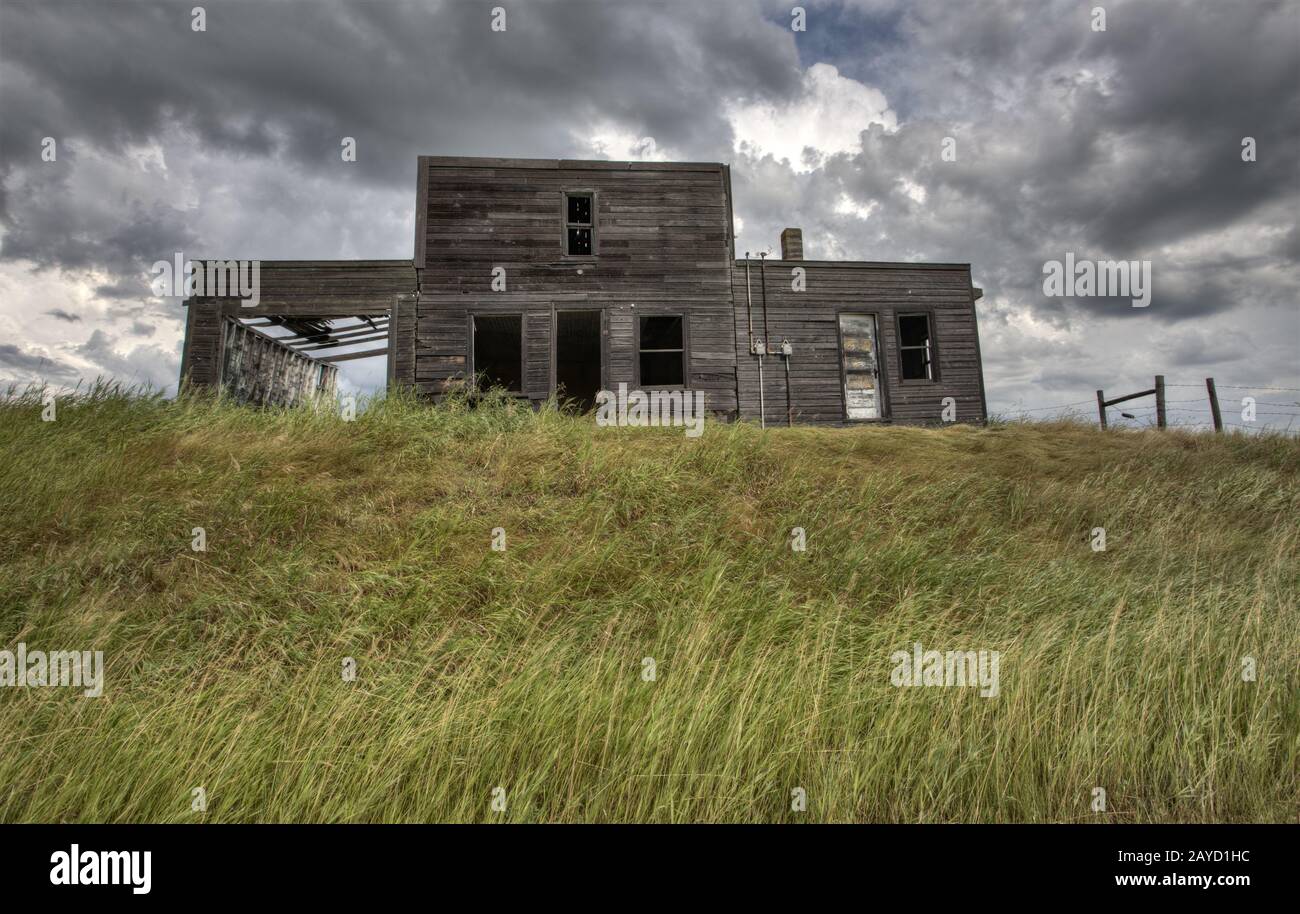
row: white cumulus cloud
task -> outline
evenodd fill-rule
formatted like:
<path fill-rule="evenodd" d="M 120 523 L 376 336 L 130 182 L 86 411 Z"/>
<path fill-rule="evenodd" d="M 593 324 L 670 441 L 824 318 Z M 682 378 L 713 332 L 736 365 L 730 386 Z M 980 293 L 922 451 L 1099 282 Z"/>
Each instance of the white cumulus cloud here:
<path fill-rule="evenodd" d="M 810 172 L 828 155 L 861 152 L 860 133 L 876 123 L 891 132 L 897 128 L 896 117 L 882 91 L 843 76 L 833 64 L 817 63 L 804 71 L 801 91 L 796 98 L 783 102 L 734 100 L 725 107 L 725 114 L 733 129 L 736 149 L 755 155 L 771 154 L 778 159 L 788 160 L 797 171 Z"/>

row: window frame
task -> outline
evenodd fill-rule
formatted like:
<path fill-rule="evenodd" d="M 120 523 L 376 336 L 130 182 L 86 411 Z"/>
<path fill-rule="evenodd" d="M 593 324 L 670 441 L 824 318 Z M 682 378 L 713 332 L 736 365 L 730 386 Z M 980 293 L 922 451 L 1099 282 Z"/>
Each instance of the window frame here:
<path fill-rule="evenodd" d="M 900 384 L 907 385 L 926 385 L 938 383 L 940 379 L 939 362 L 939 347 L 937 337 L 934 310 L 921 308 L 895 312 L 895 345 L 898 361 L 898 372 Z M 904 373 L 904 363 L 903 354 L 905 349 L 919 349 L 927 347 L 915 346 L 903 346 L 902 319 L 907 317 L 926 317 L 928 334 L 928 358 L 929 378 L 905 378 Z"/>
<path fill-rule="evenodd" d="M 837 354 L 840 370 L 840 383 L 841 409 L 843 421 L 849 423 L 876 423 L 888 421 L 891 416 L 889 392 L 888 367 L 882 361 L 881 320 L 880 311 L 866 311 L 856 308 L 838 309 L 835 314 L 837 337 Z M 845 365 L 842 320 L 842 315 L 863 316 L 871 316 L 875 325 L 876 367 L 877 392 L 879 404 L 879 415 L 874 418 L 849 418 L 846 389 L 848 372 Z"/>
<path fill-rule="evenodd" d="M 486 309 L 472 309 L 467 314 L 468 332 L 468 376 L 476 392 L 482 392 L 478 385 L 476 349 L 477 332 L 475 322 L 476 316 L 493 317 L 515 317 L 519 319 L 520 339 L 520 377 L 521 389 L 506 391 L 513 396 L 526 396 L 527 374 L 526 315 L 523 311 L 498 311 Z"/>
<path fill-rule="evenodd" d="M 646 310 L 634 309 L 635 332 L 634 337 L 634 379 L 636 388 L 643 390 L 689 390 L 691 381 L 690 365 L 689 328 L 689 314 L 683 311 L 650 309 Z M 642 348 L 641 343 L 641 321 L 642 317 L 680 317 L 682 322 L 682 346 L 680 350 L 682 358 L 682 383 L 678 385 L 645 385 L 642 380 L 641 363 Z M 645 350 L 651 352 L 677 352 L 677 349 Z"/>
<path fill-rule="evenodd" d="M 593 188 L 568 188 L 560 192 L 560 217 L 561 227 L 560 248 L 562 257 L 567 260 L 576 261 L 586 261 L 598 259 L 598 243 L 599 239 L 598 192 Z M 588 197 L 591 203 L 591 221 L 589 225 L 580 223 L 570 223 L 568 219 L 568 202 L 570 197 Z M 570 253 L 568 247 L 568 236 L 570 228 L 589 228 L 591 232 L 591 252 L 587 254 L 578 254 Z"/>

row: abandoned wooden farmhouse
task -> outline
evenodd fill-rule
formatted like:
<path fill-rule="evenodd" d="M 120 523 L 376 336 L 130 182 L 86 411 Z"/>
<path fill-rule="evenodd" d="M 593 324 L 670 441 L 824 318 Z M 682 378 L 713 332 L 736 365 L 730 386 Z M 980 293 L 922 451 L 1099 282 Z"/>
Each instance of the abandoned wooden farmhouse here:
<path fill-rule="evenodd" d="M 194 267 L 209 278 L 188 299 L 181 383 L 219 387 L 245 402 L 288 404 L 334 387 L 337 362 L 386 354 L 389 385 L 408 385 L 436 398 L 455 385 L 486 382 L 538 403 L 556 395 L 588 408 L 602 389 L 703 391 L 711 415 L 766 423 L 981 422 L 987 416 L 970 265 L 804 260 L 801 231 L 791 227 L 780 234 L 780 257 L 735 256 L 730 171 L 724 164 L 419 157 L 413 259 L 375 261 L 260 261 L 257 295 L 240 299 L 237 284 L 214 281 L 233 261 L 202 261 Z"/>

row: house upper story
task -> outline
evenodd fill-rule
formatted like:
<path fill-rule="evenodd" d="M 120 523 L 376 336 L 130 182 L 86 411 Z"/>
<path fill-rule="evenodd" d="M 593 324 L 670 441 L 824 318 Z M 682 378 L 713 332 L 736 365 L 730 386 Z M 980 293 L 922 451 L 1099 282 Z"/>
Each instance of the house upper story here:
<path fill-rule="evenodd" d="M 422 293 L 490 290 L 493 266 L 505 268 L 508 291 L 626 295 L 704 291 L 713 296 L 728 293 L 728 264 L 734 258 L 729 168 L 723 164 L 471 158 L 421 156 L 418 165 L 414 265 Z"/>

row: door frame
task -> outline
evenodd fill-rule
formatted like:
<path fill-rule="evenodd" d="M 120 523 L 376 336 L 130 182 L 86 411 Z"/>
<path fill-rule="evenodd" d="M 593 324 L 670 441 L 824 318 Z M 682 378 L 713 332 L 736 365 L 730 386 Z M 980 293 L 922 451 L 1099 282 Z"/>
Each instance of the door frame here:
<path fill-rule="evenodd" d="M 889 403 L 887 371 L 887 363 L 884 358 L 881 331 L 880 311 L 846 307 L 835 311 L 837 347 L 837 357 L 840 369 L 840 380 L 839 389 L 841 401 L 842 421 L 849 423 L 866 423 L 887 421 L 891 414 Z M 876 418 L 864 419 L 853 419 L 848 416 L 847 395 L 847 372 L 845 367 L 843 335 L 841 315 L 866 315 L 873 319 L 878 403 L 879 414 Z"/>
<path fill-rule="evenodd" d="M 608 372 L 609 368 L 609 349 L 608 309 L 603 307 L 578 306 L 576 302 L 574 306 L 551 306 L 550 365 L 548 384 L 549 395 L 554 397 L 557 393 L 558 361 L 558 315 L 562 312 L 598 313 L 600 321 L 600 390 L 609 390 Z"/>
<path fill-rule="evenodd" d="M 479 315 L 491 317 L 517 317 L 520 322 L 520 379 L 521 389 L 517 391 L 507 391 L 513 396 L 527 396 L 527 363 L 526 310 L 476 308 L 470 304 L 467 308 L 467 334 L 466 373 L 477 391 L 475 348 L 476 344 L 476 336 L 475 317 Z"/>

